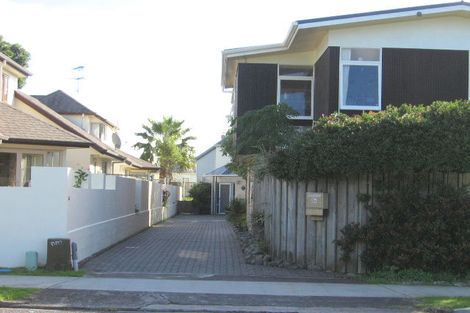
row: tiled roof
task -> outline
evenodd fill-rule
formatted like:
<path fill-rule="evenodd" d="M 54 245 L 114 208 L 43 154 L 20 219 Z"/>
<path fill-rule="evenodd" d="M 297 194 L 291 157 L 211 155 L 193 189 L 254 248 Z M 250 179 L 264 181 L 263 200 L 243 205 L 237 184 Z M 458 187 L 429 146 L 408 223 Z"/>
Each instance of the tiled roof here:
<path fill-rule="evenodd" d="M 152 164 L 132 156 L 120 150 L 112 148 L 101 141 L 59 114 L 41 102 L 39 100 L 20 91 L 16 90 L 15 92 L 15 96 L 29 106 L 55 123 L 67 130 L 91 142 L 92 147 L 99 152 L 107 155 L 141 169 L 159 170 L 158 168 Z"/>
<path fill-rule="evenodd" d="M 4 136 L 4 142 L 9 143 L 15 143 L 36 144 L 85 147 L 91 146 L 89 142 L 69 132 L 58 127 L 55 127 L 32 116 L 8 105 L 0 102 L 0 136 Z"/>
<path fill-rule="evenodd" d="M 128 162 L 125 163 L 131 162 L 130 163 L 130 164 L 136 167 L 141 169 L 152 170 L 158 170 L 159 168 L 155 165 L 151 163 L 141 159 L 133 156 L 121 150 L 117 150 L 117 152 L 126 158 Z"/>
<path fill-rule="evenodd" d="M 95 112 L 91 110 L 81 103 L 61 90 L 58 90 L 48 95 L 34 95 L 32 96 L 56 112 L 60 114 L 78 114 L 93 115 L 110 125 L 115 127 L 113 124 Z"/>
<path fill-rule="evenodd" d="M 115 152 L 113 148 L 108 146 L 102 142 L 97 138 L 88 133 L 84 130 L 59 114 L 35 98 L 24 93 L 18 90 L 15 91 L 15 96 L 29 106 L 63 128 L 91 142 L 93 148 L 99 152 L 120 160 L 125 159 L 119 155 Z"/>

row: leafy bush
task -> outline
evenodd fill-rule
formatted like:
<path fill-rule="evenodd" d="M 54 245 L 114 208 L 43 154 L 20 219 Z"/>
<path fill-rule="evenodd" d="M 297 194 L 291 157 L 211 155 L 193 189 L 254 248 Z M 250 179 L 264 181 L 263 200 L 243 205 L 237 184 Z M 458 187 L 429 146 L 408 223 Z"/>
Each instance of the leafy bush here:
<path fill-rule="evenodd" d="M 458 189 L 442 184 L 431 193 L 423 193 L 419 184 L 405 183 L 392 190 L 378 194 L 373 205 L 366 205 L 370 215 L 368 224 L 361 226 L 356 224 L 346 226 L 342 231 L 343 237 L 336 242 L 343 252 L 343 260 L 347 262 L 354 245 L 358 242 L 364 242 L 367 248 L 362 255 L 362 259 L 369 271 L 377 271 L 389 266 L 398 269 L 418 269 L 429 272 L 449 272 L 464 275 L 470 271 L 470 208 L 470 195 L 463 189 Z"/>
<path fill-rule="evenodd" d="M 241 230 L 246 230 L 247 228 L 246 211 L 246 204 L 244 200 L 236 198 L 237 199 L 234 199 L 226 209 L 226 214 L 228 221 L 234 225 L 237 228 Z"/>
<path fill-rule="evenodd" d="M 221 143 L 221 147 L 225 155 L 229 155 L 232 159 L 229 168 L 243 177 L 246 177 L 248 167 L 255 170 L 261 174 L 266 167 L 264 163 L 267 156 L 282 147 L 286 146 L 295 134 L 295 130 L 289 118 L 289 117 L 298 114 L 286 104 L 280 104 L 278 105 L 268 105 L 259 110 L 250 111 L 239 117 L 230 120 L 230 127 Z"/>
<path fill-rule="evenodd" d="M 202 211 L 207 211 L 208 208 L 210 208 L 211 190 L 211 184 L 209 183 L 205 183 L 201 182 L 194 185 L 192 187 L 189 191 L 190 197 L 192 197 L 193 208 L 194 207 L 199 209 Z"/>
<path fill-rule="evenodd" d="M 77 188 L 81 188 L 82 184 L 86 181 L 89 175 L 89 174 L 82 169 L 79 169 L 75 171 L 74 179 L 74 183 L 73 187 Z"/>
<path fill-rule="evenodd" d="M 371 174 L 442 171 L 449 172 L 470 172 L 470 101 L 456 101 L 454 102 L 436 102 L 428 106 L 419 106 L 403 105 L 399 107 L 388 106 L 385 111 L 364 113 L 356 116 L 348 116 L 344 114 L 334 114 L 320 119 L 314 128 L 298 136 L 293 137 L 289 144 L 273 155 L 268 161 L 268 171 L 276 177 L 289 180 L 308 180 L 325 177 L 335 177 L 353 174 Z"/>

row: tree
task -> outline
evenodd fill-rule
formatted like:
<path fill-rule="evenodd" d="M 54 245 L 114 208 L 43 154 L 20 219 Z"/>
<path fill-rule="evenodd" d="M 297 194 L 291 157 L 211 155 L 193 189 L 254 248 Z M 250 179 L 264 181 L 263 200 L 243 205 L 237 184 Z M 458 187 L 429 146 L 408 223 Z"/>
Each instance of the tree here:
<path fill-rule="evenodd" d="M 296 137 L 297 133 L 289 117 L 298 114 L 286 104 L 280 104 L 278 105 L 269 105 L 257 110 L 250 111 L 241 116 L 234 118 L 230 118 L 230 127 L 223 139 L 221 145 L 223 153 L 231 157 L 232 161 L 229 165 L 230 170 L 245 178 L 249 169 L 254 171 L 258 176 L 262 176 L 265 170 L 266 161 L 272 153 L 285 146 Z"/>
<path fill-rule="evenodd" d="M 20 44 L 16 43 L 12 44 L 4 40 L 0 34 L 0 52 L 4 54 L 23 67 L 28 68 L 28 63 L 30 59 L 30 53 L 21 46 Z M 21 88 L 26 84 L 26 78 L 21 78 L 18 83 L 18 87 Z"/>
<path fill-rule="evenodd" d="M 182 127 L 184 121 L 176 121 L 171 117 L 163 117 L 163 121 L 158 122 L 151 119 L 148 120 L 148 124 L 143 125 L 144 132 L 135 133 L 144 140 L 135 144 L 133 148 L 142 149 L 141 158 L 155 164 L 160 167 L 160 177 L 163 179 L 167 178 L 171 179 L 173 171 L 182 171 L 194 168 L 195 163 L 194 148 L 188 143 L 196 138 L 188 135 L 191 129 Z"/>

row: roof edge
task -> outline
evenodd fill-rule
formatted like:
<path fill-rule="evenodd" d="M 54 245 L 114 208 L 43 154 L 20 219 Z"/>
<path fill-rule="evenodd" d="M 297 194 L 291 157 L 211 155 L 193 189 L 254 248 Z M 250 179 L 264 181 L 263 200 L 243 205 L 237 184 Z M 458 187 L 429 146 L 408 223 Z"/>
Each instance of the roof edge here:
<path fill-rule="evenodd" d="M 284 42 L 275 44 L 255 46 L 251 46 L 222 50 L 222 91 L 232 87 L 227 86 L 227 67 L 228 59 L 233 58 L 268 53 L 285 51 L 289 49 L 298 31 L 298 30 L 311 28 L 346 24 L 385 19 L 384 15 L 394 15 L 387 18 L 397 18 L 415 15 L 417 11 L 427 10 L 432 14 L 440 13 L 438 9 L 455 8 L 460 8 L 462 10 L 470 12 L 470 3 L 462 1 L 460 2 L 450 2 L 437 4 L 391 9 L 357 13 L 342 15 L 323 17 L 311 19 L 299 20 L 292 23 L 287 36 Z"/>
<path fill-rule="evenodd" d="M 43 145 L 57 146 L 72 147 L 76 147 L 85 148 L 90 147 L 91 144 L 87 142 L 68 142 L 64 141 L 46 140 L 23 139 L 19 138 L 8 138 L 7 140 L 3 139 L 4 143 L 19 144 Z"/>
<path fill-rule="evenodd" d="M 0 59 L 5 62 L 19 72 L 26 76 L 32 76 L 32 73 L 9 57 L 4 54 L 0 52 Z"/>

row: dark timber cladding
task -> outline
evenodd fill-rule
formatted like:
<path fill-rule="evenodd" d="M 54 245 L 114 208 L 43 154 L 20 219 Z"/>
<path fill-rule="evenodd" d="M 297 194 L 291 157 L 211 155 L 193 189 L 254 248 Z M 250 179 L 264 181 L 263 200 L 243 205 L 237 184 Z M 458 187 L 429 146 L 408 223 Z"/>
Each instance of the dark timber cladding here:
<path fill-rule="evenodd" d="M 277 104 L 277 64 L 258 64 L 242 63 L 238 65 L 237 92 L 237 116 L 241 116 L 248 111 L 260 109 L 267 105 Z"/>
<path fill-rule="evenodd" d="M 414 104 L 429 104 L 437 100 L 445 100 L 468 99 L 468 51 L 442 50 L 412 49 L 382 48 L 382 107 L 385 108 L 388 104 L 397 105 L 405 103 Z"/>
<path fill-rule="evenodd" d="M 314 100 L 314 119 L 316 120 L 323 115 L 329 115 L 338 110 L 339 61 L 339 47 L 328 47 L 319 59 L 315 64 Z"/>

